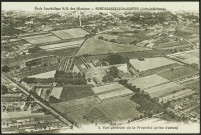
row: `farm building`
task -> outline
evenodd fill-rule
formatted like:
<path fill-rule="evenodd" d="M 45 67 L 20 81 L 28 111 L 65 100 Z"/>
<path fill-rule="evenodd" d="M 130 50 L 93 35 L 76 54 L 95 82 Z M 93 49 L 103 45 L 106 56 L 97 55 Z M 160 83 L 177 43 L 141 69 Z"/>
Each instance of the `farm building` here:
<path fill-rule="evenodd" d="M 116 64 L 118 65 L 104 66 L 97 67 L 91 68 L 89 68 L 85 74 L 86 76 L 84 77 L 89 78 L 93 79 L 91 78 L 97 78 L 95 79 L 99 82 L 101 82 L 103 78 L 107 73 L 109 70 L 109 68 L 114 67 L 112 66 L 117 67 L 118 70 L 124 72 L 124 73 L 128 73 L 128 69 L 127 64 Z M 84 65 L 80 65 L 83 67 L 84 67 Z"/>
<path fill-rule="evenodd" d="M 146 58 L 141 60 L 137 59 L 131 59 L 130 58 L 129 63 L 136 71 L 140 72 L 145 71 L 147 70 L 156 68 L 168 65 L 175 63 L 179 63 L 177 62 L 164 57 L 156 57 L 154 58 Z"/>
<path fill-rule="evenodd" d="M 92 89 L 96 96 L 97 95 L 101 100 L 110 99 L 117 98 L 119 97 L 131 95 L 133 94 L 133 92 L 125 87 L 115 82 L 115 83 L 106 84 L 101 86 L 95 87 L 92 88 Z"/>

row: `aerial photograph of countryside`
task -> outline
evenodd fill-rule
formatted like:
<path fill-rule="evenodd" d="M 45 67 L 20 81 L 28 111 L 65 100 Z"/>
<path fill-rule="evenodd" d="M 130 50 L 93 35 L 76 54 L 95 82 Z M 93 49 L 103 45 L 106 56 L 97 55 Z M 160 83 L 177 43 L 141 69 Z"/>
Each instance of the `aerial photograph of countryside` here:
<path fill-rule="evenodd" d="M 73 2 L 55 2 L 50 3 L 36 2 L 2 2 L 1 17 L 1 133 L 12 133 L 16 134 L 27 133 L 32 133 L 36 134 L 43 133 L 49 134 L 70 133 L 101 133 L 105 132 L 112 133 L 118 133 L 153 132 L 200 132 L 200 63 L 199 2 L 123 2 L 106 3 L 88 2 L 79 3 Z M 170 6 L 176 4 L 178 6 Z"/>

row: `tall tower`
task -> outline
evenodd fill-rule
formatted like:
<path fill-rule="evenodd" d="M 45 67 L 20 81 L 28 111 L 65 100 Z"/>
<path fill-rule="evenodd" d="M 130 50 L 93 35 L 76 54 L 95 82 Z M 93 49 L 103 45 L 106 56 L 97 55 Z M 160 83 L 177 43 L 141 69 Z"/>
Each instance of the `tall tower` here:
<path fill-rule="evenodd" d="M 80 28 L 82 24 L 81 21 L 81 14 L 79 10 L 77 12 L 78 14 L 80 26 Z"/>

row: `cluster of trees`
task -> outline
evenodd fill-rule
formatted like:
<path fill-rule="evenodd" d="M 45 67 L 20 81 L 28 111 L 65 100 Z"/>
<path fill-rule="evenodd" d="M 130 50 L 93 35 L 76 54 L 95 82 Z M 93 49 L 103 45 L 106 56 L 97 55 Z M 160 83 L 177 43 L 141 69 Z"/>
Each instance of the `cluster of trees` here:
<path fill-rule="evenodd" d="M 6 73 L 6 72 L 10 72 L 10 67 L 6 65 L 2 67 L 2 71 Z"/>
<path fill-rule="evenodd" d="M 54 81 L 59 84 L 70 85 L 68 84 L 73 85 L 86 85 L 87 84 L 87 80 L 84 78 L 55 78 L 55 80 Z"/>
<path fill-rule="evenodd" d="M 85 78 L 85 75 L 80 73 L 79 71 L 79 73 L 71 72 L 67 73 L 63 71 L 56 71 L 55 76 L 53 77 L 58 78 L 58 77 L 67 78 Z"/>
<path fill-rule="evenodd" d="M 117 67 L 113 66 L 111 67 L 110 67 L 108 72 L 107 73 L 103 78 L 103 82 L 113 81 L 115 79 L 113 78 L 118 78 L 119 77 L 118 74 L 119 71 L 118 71 Z"/>
<path fill-rule="evenodd" d="M 35 53 L 42 50 L 42 49 L 37 46 L 33 47 L 28 49 L 28 53 Z"/>
<path fill-rule="evenodd" d="M 26 77 L 21 80 L 29 84 L 34 83 L 53 83 L 54 82 L 54 78 L 28 78 Z"/>
<path fill-rule="evenodd" d="M 104 59 L 102 60 L 105 61 L 109 63 L 110 65 L 121 64 L 128 62 L 127 61 L 127 59 L 126 59 L 121 56 L 117 54 L 110 54 Z"/>
<path fill-rule="evenodd" d="M 50 96 L 49 99 L 50 102 L 53 103 L 58 103 L 62 101 L 63 100 L 58 99 L 55 97 L 54 96 Z"/>
<path fill-rule="evenodd" d="M 87 84 L 87 80 L 84 78 L 65 78 L 61 77 L 53 78 L 28 78 L 26 77 L 21 80 L 29 84 L 34 83 L 51 83 L 55 82 L 59 84 L 64 84 L 68 85 L 66 84 L 77 85 L 83 85 Z"/>
<path fill-rule="evenodd" d="M 150 97 L 150 95 L 149 94 L 144 92 L 145 91 L 140 90 L 140 88 L 136 88 L 136 87 L 134 84 L 133 86 L 127 82 L 129 81 L 125 79 L 121 80 L 119 80 L 119 84 L 120 84 L 126 87 L 136 93 L 131 98 L 131 100 L 132 100 L 138 104 L 141 105 L 137 108 L 140 112 L 144 112 L 144 116 L 147 117 L 153 117 L 151 116 L 155 113 L 158 113 L 164 111 L 165 111 L 165 109 L 169 107 L 170 103 L 170 102 L 163 103 L 159 103 L 157 98 L 153 97 L 155 98 Z"/>
<path fill-rule="evenodd" d="M 134 92 L 140 92 L 140 88 L 137 88 L 136 86 L 129 83 L 128 84 L 128 80 L 124 79 L 123 80 L 119 80 L 119 84 L 120 84 L 126 87 Z"/>
<path fill-rule="evenodd" d="M 4 85 L 2 85 L 1 90 L 2 95 L 9 93 L 8 88 Z"/>

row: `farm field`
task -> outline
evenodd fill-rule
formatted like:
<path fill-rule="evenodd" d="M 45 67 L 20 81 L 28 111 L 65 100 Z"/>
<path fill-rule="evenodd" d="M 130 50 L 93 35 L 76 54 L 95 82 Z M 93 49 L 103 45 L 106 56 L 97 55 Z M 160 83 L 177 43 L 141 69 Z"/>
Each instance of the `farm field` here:
<path fill-rule="evenodd" d="M 159 72 L 170 70 L 170 69 L 179 67 L 183 64 L 178 63 L 175 63 L 171 64 L 159 67 L 155 68 L 140 72 L 140 76 L 143 77 L 158 73 Z"/>
<path fill-rule="evenodd" d="M 90 119 L 91 117 L 93 121 L 96 122 L 98 116 L 98 118 L 99 119 L 104 119 L 108 121 L 116 122 L 123 121 L 127 121 L 135 118 L 140 117 L 141 113 L 140 112 L 136 110 L 137 104 L 129 99 L 128 97 L 123 97 L 125 98 L 121 98 L 113 100 L 103 102 L 95 107 L 97 107 L 94 111 L 93 109 L 87 114 L 85 115 L 88 116 Z M 98 114 L 99 112 L 102 112 L 100 117 Z"/>
<path fill-rule="evenodd" d="M 49 42 L 57 41 L 61 40 L 59 38 L 50 33 L 50 34 L 36 35 L 37 36 L 23 37 L 23 39 L 24 39 L 30 43 L 33 44 L 37 44 Z"/>
<path fill-rule="evenodd" d="M 155 86 L 157 87 L 152 87 L 145 90 L 144 91 L 148 93 L 150 93 L 148 94 L 152 97 L 162 97 L 166 95 L 179 90 L 183 88 L 178 84 L 173 82 L 169 82 L 171 83 L 166 83 L 161 85 Z"/>
<path fill-rule="evenodd" d="M 152 75 L 151 75 L 144 77 L 133 79 L 129 80 L 128 83 L 132 83 L 131 84 L 136 86 L 138 88 L 143 89 L 151 87 L 157 85 L 170 81 L 166 79 L 155 74 L 154 74 Z"/>
<path fill-rule="evenodd" d="M 91 38 L 89 39 L 87 39 L 83 45 L 77 53 L 76 55 L 78 56 L 81 55 L 86 54 L 93 55 L 102 54 L 115 53 L 124 52 L 141 51 L 149 50 L 151 49 L 141 47 L 126 45 L 118 44 L 105 41 L 97 39 Z"/>
<path fill-rule="evenodd" d="M 102 85 L 104 86 L 94 87 L 92 88 L 93 92 L 102 100 L 112 98 L 116 98 L 121 96 L 125 96 L 133 94 L 133 92 L 125 87 L 117 83 L 109 83 L 111 84 Z"/>
<path fill-rule="evenodd" d="M 62 43 L 57 43 L 49 45 L 41 46 L 39 47 L 42 49 L 46 51 L 59 50 L 69 48 L 78 47 L 82 44 L 84 40 L 76 40 L 78 41 L 74 41 Z"/>
<path fill-rule="evenodd" d="M 123 88 L 121 89 L 125 88 L 125 87 L 117 83 L 111 83 L 101 86 L 97 87 L 93 87 L 92 89 L 95 94 L 99 94 L 105 92 L 103 93 L 107 92 L 115 90 L 113 89 Z"/>
<path fill-rule="evenodd" d="M 188 51 L 180 53 L 169 55 L 167 56 L 170 57 L 171 57 L 181 61 L 188 64 L 193 64 L 194 63 L 199 65 L 199 51 L 197 48 L 196 50 L 190 51 Z"/>
<path fill-rule="evenodd" d="M 155 68 L 164 66 L 169 65 L 175 63 L 179 63 L 175 61 L 164 57 L 155 57 L 153 58 L 146 58 L 142 61 L 141 61 L 138 59 L 130 59 L 131 66 L 132 64 L 134 68 L 140 72 Z"/>
<path fill-rule="evenodd" d="M 171 100 L 185 97 L 191 95 L 195 93 L 195 91 L 193 91 L 190 89 L 184 89 L 186 90 L 182 90 L 177 92 L 163 97 L 159 99 L 159 102 L 164 101 L 162 102 L 166 102 Z"/>
<path fill-rule="evenodd" d="M 99 103 L 99 101 L 96 97 L 92 97 L 89 99 L 86 98 L 80 99 L 77 100 L 77 99 L 70 101 L 66 101 L 58 103 L 52 104 L 51 106 L 58 110 L 58 111 L 62 113 L 66 113 L 75 112 L 82 109 L 85 109 L 90 106 L 93 106 Z"/>
<path fill-rule="evenodd" d="M 73 100 L 75 99 L 87 97 L 94 96 L 94 94 L 92 90 L 91 91 L 91 86 L 89 85 L 83 85 L 85 86 L 79 85 L 67 85 L 63 88 L 60 98 L 63 101 Z"/>
<path fill-rule="evenodd" d="M 80 28 L 76 28 L 72 29 L 68 29 L 55 31 L 52 31 L 50 32 L 61 38 L 62 39 L 69 39 L 83 37 L 86 35 L 91 34 L 89 33 L 84 30 Z"/>
<path fill-rule="evenodd" d="M 156 48 L 167 48 L 176 47 L 179 46 L 177 47 L 184 46 L 192 46 L 186 41 L 171 41 L 173 42 L 164 43 L 157 45 Z"/>
<path fill-rule="evenodd" d="M 178 68 L 173 69 L 175 70 L 170 70 L 159 73 L 158 74 L 158 75 L 163 77 L 171 81 L 183 78 L 184 77 L 185 77 L 199 73 L 199 70 L 197 70 L 194 68 L 189 67 L 185 66 L 182 66 Z"/>
<path fill-rule="evenodd" d="M 56 70 L 51 71 L 47 72 L 34 75 L 28 77 L 31 78 L 54 78 L 54 76 L 56 72 Z"/>
<path fill-rule="evenodd" d="M 109 39 L 109 40 L 113 39 L 117 39 L 119 36 L 118 35 L 106 34 L 99 34 L 95 36 L 96 38 L 101 37 L 103 37 L 105 39 Z"/>

